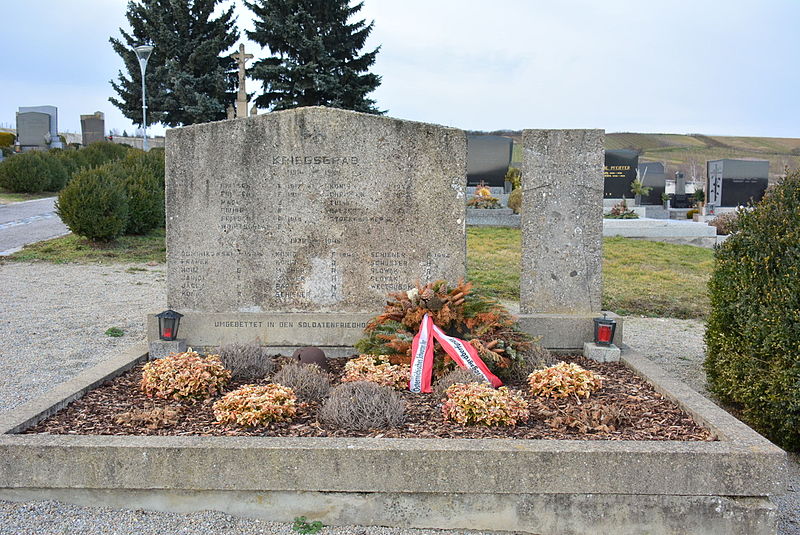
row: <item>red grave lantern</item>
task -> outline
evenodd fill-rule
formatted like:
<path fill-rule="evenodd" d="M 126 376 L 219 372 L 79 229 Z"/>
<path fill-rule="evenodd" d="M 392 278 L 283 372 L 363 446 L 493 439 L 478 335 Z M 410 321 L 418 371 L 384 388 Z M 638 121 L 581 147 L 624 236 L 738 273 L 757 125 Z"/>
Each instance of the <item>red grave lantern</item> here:
<path fill-rule="evenodd" d="M 598 345 L 608 346 L 612 345 L 616 329 L 616 321 L 612 319 L 607 318 L 607 314 L 603 313 L 603 318 L 594 318 L 594 342 Z"/>
<path fill-rule="evenodd" d="M 173 310 L 169 309 L 156 315 L 159 322 L 159 335 L 161 340 L 172 341 L 176 339 L 180 320 L 183 316 L 183 315 Z"/>

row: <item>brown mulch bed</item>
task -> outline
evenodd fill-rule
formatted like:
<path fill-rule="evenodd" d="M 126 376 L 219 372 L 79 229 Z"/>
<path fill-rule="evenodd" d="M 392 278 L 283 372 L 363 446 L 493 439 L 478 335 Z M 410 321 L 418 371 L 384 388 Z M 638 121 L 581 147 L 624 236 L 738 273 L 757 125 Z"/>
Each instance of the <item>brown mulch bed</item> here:
<path fill-rule="evenodd" d="M 512 427 L 463 426 L 443 419 L 440 400 L 434 394 L 414 394 L 402 390 L 406 405 L 406 418 L 403 427 L 362 432 L 348 431 L 327 426 L 317 420 L 318 403 L 302 404 L 291 422 L 274 423 L 268 426 L 253 428 L 220 425 L 215 423 L 212 407 L 217 398 L 192 404 L 148 398 L 138 389 L 143 366 L 138 366 L 92 391 L 25 433 L 100 435 L 290 436 L 331 437 L 566 439 L 591 440 L 674 440 L 704 441 L 715 440 L 710 432 L 697 424 L 673 402 L 666 399 L 621 363 L 597 363 L 581 357 L 563 357 L 565 361 L 574 362 L 603 376 L 603 388 L 592 395 L 590 400 L 563 399 L 559 400 L 543 399 L 529 395 L 525 382 L 509 382 L 506 386 L 521 391 L 532 407 L 530 420 Z M 137 409 L 150 410 L 157 408 L 170 408 L 179 411 L 176 422 L 150 426 L 142 424 L 115 423 L 117 415 Z M 591 430 L 564 415 L 568 411 L 587 407 L 607 409 L 619 417 L 619 423 L 606 430 L 593 424 Z M 331 373 L 336 385 L 346 359 L 331 359 Z M 227 391 L 237 388 L 243 383 L 231 383 Z"/>

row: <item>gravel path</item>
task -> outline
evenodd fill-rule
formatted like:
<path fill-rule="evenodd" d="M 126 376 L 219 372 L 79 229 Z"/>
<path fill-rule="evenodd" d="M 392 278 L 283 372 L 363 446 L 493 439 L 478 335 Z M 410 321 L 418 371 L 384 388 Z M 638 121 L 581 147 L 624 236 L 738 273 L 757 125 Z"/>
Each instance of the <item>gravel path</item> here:
<path fill-rule="evenodd" d="M 0 314 L 0 412 L 13 408 L 71 378 L 81 371 L 144 339 L 144 314 L 165 309 L 165 266 L 126 265 L 94 266 L 0 263 L 0 284 L 3 305 Z M 206 535 L 294 534 L 289 525 L 237 518 L 214 512 L 176 514 L 80 507 L 53 502 L 30 502 L 16 503 L 0 501 L 0 534 L 141 535 L 157 534 Z M 625 318 L 625 343 L 648 356 L 701 393 L 705 393 L 705 379 L 700 365 L 703 359 L 702 323 L 692 320 Z M 779 535 L 800 535 L 800 456 L 790 457 L 788 494 L 775 500 L 781 513 Z M 351 527 L 324 528 L 323 535 L 420 535 L 449 533 L 449 531 Z M 120 327 L 126 332 L 122 338 L 110 338 L 103 334 L 110 327 Z"/>

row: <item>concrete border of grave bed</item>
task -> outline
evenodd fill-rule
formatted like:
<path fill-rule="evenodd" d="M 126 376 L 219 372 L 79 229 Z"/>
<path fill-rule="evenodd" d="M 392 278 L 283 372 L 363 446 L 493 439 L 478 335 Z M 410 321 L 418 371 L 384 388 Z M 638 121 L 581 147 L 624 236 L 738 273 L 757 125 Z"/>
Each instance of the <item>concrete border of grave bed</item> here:
<path fill-rule="evenodd" d="M 0 500 L 54 499 L 91 505 L 176 511 L 214 510 L 287 522 L 300 515 L 327 523 L 559 533 L 686 533 L 690 526 L 703 534 L 766 534 L 775 532 L 776 510 L 767 497 L 784 492 L 785 453 L 699 394 L 665 375 L 655 364 L 625 348 L 622 361 L 721 438 L 714 442 L 680 442 L 326 438 L 13 435 L 59 410 L 89 390 L 148 358 L 141 346 L 86 371 L 43 397 L 0 417 Z"/>

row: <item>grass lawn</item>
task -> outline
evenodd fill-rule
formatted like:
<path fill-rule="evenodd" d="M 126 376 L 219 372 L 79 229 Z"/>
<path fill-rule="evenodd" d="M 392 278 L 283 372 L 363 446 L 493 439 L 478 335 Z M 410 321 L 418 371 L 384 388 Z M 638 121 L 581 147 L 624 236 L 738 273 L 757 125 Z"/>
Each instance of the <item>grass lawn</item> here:
<path fill-rule="evenodd" d="M 0 187 L 0 205 L 11 203 L 57 196 L 58 192 L 44 192 L 35 194 L 25 193 L 14 193 Z"/>
<path fill-rule="evenodd" d="M 166 249 L 165 244 L 165 233 L 163 228 L 141 236 L 124 236 L 115 242 L 109 243 L 98 243 L 72 234 L 58 238 L 25 246 L 22 250 L 5 258 L 10 261 L 43 261 L 57 263 L 112 263 L 117 262 L 126 263 L 165 262 Z"/>
<path fill-rule="evenodd" d="M 625 315 L 659 316 L 685 318 L 704 318 L 710 310 L 706 284 L 713 268 L 713 251 L 697 247 L 677 245 L 622 238 L 604 238 L 603 308 Z M 468 227 L 468 278 L 502 299 L 518 300 L 520 253 L 520 232 L 517 228 Z"/>

